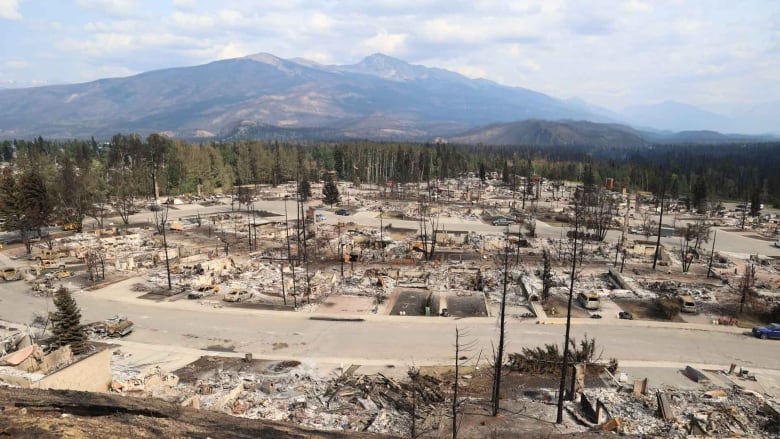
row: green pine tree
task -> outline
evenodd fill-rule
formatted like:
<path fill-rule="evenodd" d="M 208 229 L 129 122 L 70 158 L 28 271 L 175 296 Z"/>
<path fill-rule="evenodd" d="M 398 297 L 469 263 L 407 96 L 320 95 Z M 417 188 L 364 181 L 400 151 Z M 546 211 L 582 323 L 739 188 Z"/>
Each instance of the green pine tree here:
<path fill-rule="evenodd" d="M 53 332 L 58 346 L 70 345 L 72 352 L 77 355 L 85 353 L 87 349 L 86 341 L 87 341 L 83 326 L 81 324 L 81 315 L 80 310 L 69 291 L 62 286 L 54 295 L 54 303 L 57 309 L 53 314 L 52 318 Z"/>
<path fill-rule="evenodd" d="M 323 193 L 323 202 L 330 205 L 332 208 L 332 205 L 338 203 L 340 200 L 340 194 L 337 186 L 335 182 L 331 180 L 325 182 L 322 193 Z"/>
<path fill-rule="evenodd" d="M 312 194 L 311 189 L 311 185 L 308 180 L 304 178 L 301 181 L 299 187 L 299 197 L 303 202 L 307 201 L 311 198 Z"/>

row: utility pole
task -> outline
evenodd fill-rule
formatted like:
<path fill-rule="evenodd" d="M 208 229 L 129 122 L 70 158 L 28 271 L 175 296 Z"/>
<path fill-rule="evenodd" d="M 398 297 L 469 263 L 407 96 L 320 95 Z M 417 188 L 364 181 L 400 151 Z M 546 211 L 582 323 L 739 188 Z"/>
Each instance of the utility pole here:
<path fill-rule="evenodd" d="M 250 252 L 253 251 L 252 242 L 252 228 L 251 219 L 249 215 L 247 215 L 248 233 L 248 247 Z M 253 202 L 251 208 L 253 212 L 253 206 Z"/>
<path fill-rule="evenodd" d="M 628 226 L 630 214 L 630 195 L 626 195 L 626 211 L 624 217 L 624 221 L 621 236 L 618 247 L 618 250 L 622 250 L 622 246 L 625 244 L 627 236 Z M 617 261 L 617 255 L 616 257 L 616 263 Z"/>
<path fill-rule="evenodd" d="M 342 281 L 343 283 L 344 271 L 344 248 L 345 244 L 341 236 L 339 239 L 339 248 L 340 268 L 340 272 Z"/>
<path fill-rule="evenodd" d="M 569 346 L 569 342 L 571 322 L 571 314 L 573 293 L 576 274 L 576 263 L 577 243 L 579 226 L 580 212 L 579 202 L 575 201 L 575 219 L 574 244 L 572 252 L 572 267 L 570 277 L 570 286 L 568 299 L 566 325 L 563 356 L 557 406 L 557 411 L 556 424 L 562 424 L 563 420 L 563 408 L 565 385 L 568 366 Z"/>
<path fill-rule="evenodd" d="M 168 291 L 172 290 L 171 274 L 170 269 L 168 253 L 167 241 L 166 236 L 166 223 L 168 215 L 168 205 L 166 205 L 165 215 L 161 217 L 161 221 L 163 240 L 166 268 L 167 275 Z"/>
<path fill-rule="evenodd" d="M 715 242 L 717 235 L 717 230 L 714 231 L 711 253 L 709 260 L 708 267 L 707 278 L 710 278 L 712 273 L 712 266 L 714 258 L 714 252 Z"/>
<path fill-rule="evenodd" d="M 658 232 L 652 268 L 655 270 L 660 252 L 660 244 L 662 224 L 663 216 L 663 212 L 665 192 L 665 175 L 663 178 L 660 202 L 660 215 L 659 219 Z"/>
<path fill-rule="evenodd" d="M 282 285 L 283 301 L 284 305 L 288 305 L 287 304 L 284 281 L 284 273 L 283 269 L 284 265 L 284 260 L 283 258 L 280 262 L 280 266 L 281 280 Z"/>
<path fill-rule="evenodd" d="M 292 261 L 291 254 L 291 250 L 289 238 L 289 228 L 287 208 L 287 200 L 289 196 L 285 195 L 284 199 L 285 209 L 285 228 L 287 247 L 287 260 L 291 267 L 292 276 L 293 280 L 293 289 L 292 294 L 294 301 L 294 307 L 297 308 L 297 297 L 296 293 L 297 289 L 295 271 L 295 265 Z"/>

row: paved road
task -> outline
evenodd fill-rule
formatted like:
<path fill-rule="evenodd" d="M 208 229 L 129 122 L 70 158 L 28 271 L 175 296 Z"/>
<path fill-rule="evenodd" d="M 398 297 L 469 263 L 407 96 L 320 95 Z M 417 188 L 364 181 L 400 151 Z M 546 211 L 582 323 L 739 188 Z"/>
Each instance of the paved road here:
<path fill-rule="evenodd" d="M 475 343 L 473 352 L 487 355 L 497 337 L 496 320 L 489 318 L 473 318 L 467 319 L 369 316 L 362 322 L 311 321 L 306 313 L 269 312 L 209 307 L 186 301 L 158 303 L 136 299 L 126 285 L 75 295 L 87 322 L 119 313 L 136 321 L 137 329 L 127 340 L 158 345 L 172 345 L 200 349 L 206 348 L 217 349 L 229 347 L 241 352 L 251 352 L 258 357 L 291 357 L 332 363 L 349 362 L 364 364 L 438 364 L 452 362 L 454 331 L 458 328 L 468 331 L 465 338 Z M 713 327 L 714 331 L 687 324 L 684 329 L 640 322 L 608 322 L 595 323 L 589 320 L 575 323 L 572 336 L 580 337 L 586 333 L 596 338 L 603 348 L 605 357 L 617 356 L 620 360 L 728 365 L 733 362 L 745 367 L 764 369 L 780 369 L 780 342 L 757 340 L 733 330 Z M 50 299 L 29 296 L 29 287 L 25 282 L 0 283 L 0 319 L 18 322 L 29 322 L 34 312 L 44 312 L 54 309 Z M 523 347 L 562 342 L 563 325 L 541 325 L 510 319 L 508 326 L 508 353 Z M 718 242 L 734 251 L 766 242 L 750 239 L 735 233 L 723 232 Z M 470 230 L 501 233 L 503 228 L 485 224 L 458 220 L 447 224 L 449 228 L 462 227 Z M 217 206 L 208 208 L 184 207 L 171 214 L 172 218 L 200 212 L 206 214 L 226 208 Z M 542 236 L 560 237 L 560 229 L 540 223 L 538 230 Z M 256 203 L 256 208 L 283 212 L 283 202 Z M 356 219 L 362 223 L 378 225 L 379 219 L 357 214 Z M 134 216 L 133 221 L 141 221 L 152 214 L 146 213 Z M 12 263 L 0 253 L 0 265 Z M 337 221 L 336 217 L 328 212 L 328 222 Z M 416 222 L 408 221 L 403 226 L 416 227 Z"/>
<path fill-rule="evenodd" d="M 486 355 L 497 338 L 496 318 L 470 318 L 466 319 L 383 316 L 367 316 L 363 322 L 325 321 L 311 320 L 308 313 L 272 312 L 205 306 L 190 301 L 152 302 L 135 298 L 124 283 L 112 289 L 75 293 L 85 321 L 98 320 L 117 313 L 128 316 L 136 322 L 138 329 L 126 339 L 137 342 L 178 346 L 199 349 L 232 348 L 239 352 L 252 352 L 256 357 L 309 359 L 320 362 L 377 365 L 439 364 L 452 362 L 454 331 L 458 328 L 467 332 L 465 339 L 475 342 L 473 353 Z M 780 369 L 780 342 L 757 340 L 731 328 L 688 326 L 684 329 L 644 322 L 598 322 L 586 319 L 574 324 L 572 335 L 579 338 L 586 334 L 596 338 L 603 348 L 605 358 L 614 356 L 622 360 L 726 365 L 734 362 L 746 367 L 764 369 Z M 0 319 L 18 322 L 29 322 L 34 311 L 44 312 L 53 309 L 50 299 L 30 296 L 25 282 L 4 283 L 0 297 Z M 540 325 L 515 319 L 508 319 L 508 352 L 518 351 L 522 347 L 562 342 L 564 326 L 559 324 Z"/>

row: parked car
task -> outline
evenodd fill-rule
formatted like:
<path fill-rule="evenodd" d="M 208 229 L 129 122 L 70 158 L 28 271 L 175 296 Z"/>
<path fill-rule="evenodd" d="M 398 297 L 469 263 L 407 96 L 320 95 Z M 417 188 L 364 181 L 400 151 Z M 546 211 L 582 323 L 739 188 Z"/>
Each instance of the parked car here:
<path fill-rule="evenodd" d="M 326 220 L 327 216 L 321 213 L 317 213 L 315 216 L 315 221 L 317 221 L 317 222 Z"/>
<path fill-rule="evenodd" d="M 209 285 L 207 286 L 202 286 L 188 293 L 188 299 L 198 299 L 212 295 L 219 292 L 219 285 Z"/>
<path fill-rule="evenodd" d="M 57 279 L 61 279 L 65 278 L 72 277 L 74 273 L 72 271 L 66 270 L 59 270 L 52 273 L 52 276 Z"/>
<path fill-rule="evenodd" d="M 41 259 L 39 263 L 39 267 L 44 270 L 50 270 L 54 269 L 59 270 L 63 270 L 67 267 L 63 261 L 50 259 Z"/>
<path fill-rule="evenodd" d="M 695 301 L 693 297 L 689 295 L 683 295 L 679 296 L 679 300 L 681 308 L 681 312 L 690 313 L 697 313 L 697 307 Z"/>
<path fill-rule="evenodd" d="M 752 332 L 755 337 L 762 339 L 766 339 L 771 338 L 780 339 L 780 324 L 776 323 L 770 323 L 769 325 L 762 327 L 756 327 L 752 328 Z"/>
<path fill-rule="evenodd" d="M 594 292 L 581 292 L 578 296 L 578 300 L 581 306 L 586 309 L 591 310 L 596 310 L 600 308 L 600 297 L 598 293 Z"/>
<path fill-rule="evenodd" d="M 249 299 L 253 297 L 253 293 L 245 290 L 233 290 L 225 296 L 223 300 L 229 302 L 240 302 Z"/>
<path fill-rule="evenodd" d="M 133 331 L 134 327 L 134 323 L 126 318 L 116 315 L 103 321 L 95 322 L 85 325 L 85 330 L 90 334 L 100 337 L 124 337 Z"/>
<path fill-rule="evenodd" d="M 350 215 L 350 214 L 349 210 L 345 209 L 342 208 L 335 211 L 335 214 L 338 215 L 342 216 L 346 216 Z"/>
<path fill-rule="evenodd" d="M 1 273 L 3 280 L 10 281 L 21 280 L 22 276 L 20 271 L 13 267 L 4 267 Z"/>
<path fill-rule="evenodd" d="M 493 220 L 492 223 L 495 226 L 505 226 L 514 224 L 515 223 L 511 220 L 507 219 L 507 218 L 500 217 Z"/>
<path fill-rule="evenodd" d="M 780 240 L 776 241 L 774 245 L 779 248 L 780 248 Z"/>

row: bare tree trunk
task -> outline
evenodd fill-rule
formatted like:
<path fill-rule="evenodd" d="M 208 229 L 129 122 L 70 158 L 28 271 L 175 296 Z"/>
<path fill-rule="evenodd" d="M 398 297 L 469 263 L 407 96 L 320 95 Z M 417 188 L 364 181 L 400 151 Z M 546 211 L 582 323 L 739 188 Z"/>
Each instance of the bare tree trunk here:
<path fill-rule="evenodd" d="M 576 262 L 577 242 L 579 227 L 580 214 L 578 213 L 579 207 L 575 202 L 575 209 L 574 242 L 572 258 L 572 267 L 570 277 L 570 286 L 568 298 L 566 326 L 565 332 L 563 358 L 562 364 L 558 398 L 556 424 L 562 424 L 563 420 L 563 408 L 566 374 L 568 366 L 569 346 L 571 319 L 571 312 L 574 287 L 576 276 Z"/>
<path fill-rule="evenodd" d="M 504 253 L 504 263 L 503 290 L 500 311 L 500 326 L 498 350 L 497 354 L 494 360 L 494 378 L 492 400 L 492 416 L 497 416 L 500 406 L 501 379 L 503 362 L 503 355 L 505 339 L 505 310 L 508 282 L 508 263 L 509 249 L 508 244 L 505 244 Z M 504 242 L 508 243 L 509 227 L 507 224 L 507 240 Z"/>

